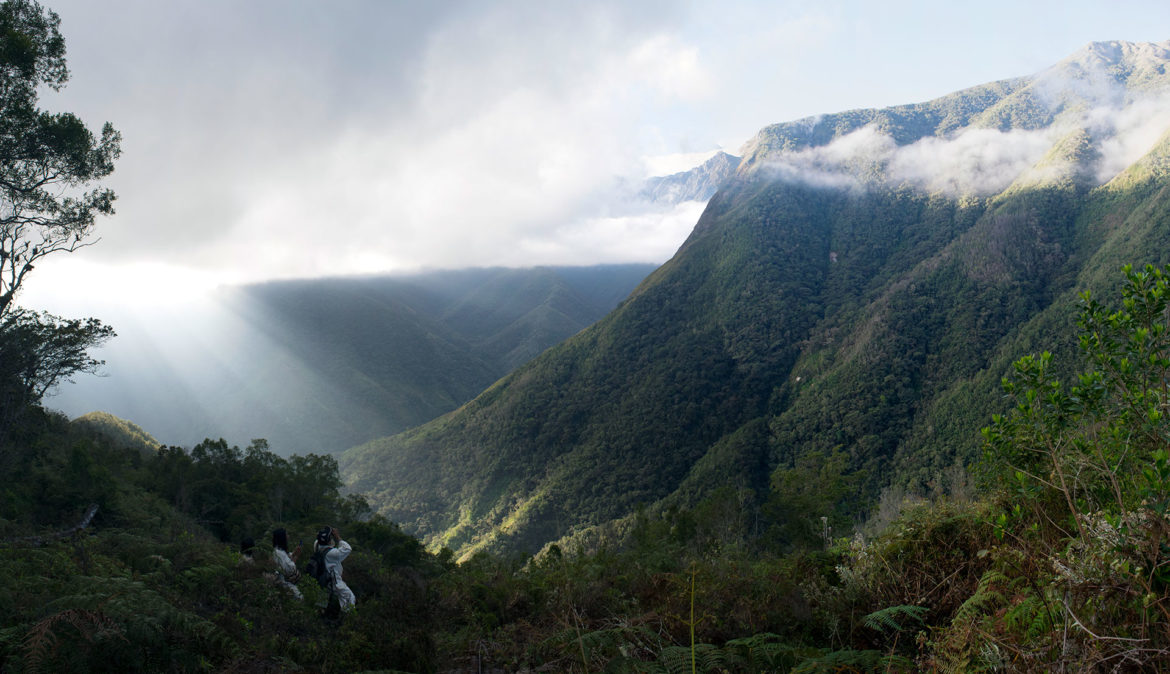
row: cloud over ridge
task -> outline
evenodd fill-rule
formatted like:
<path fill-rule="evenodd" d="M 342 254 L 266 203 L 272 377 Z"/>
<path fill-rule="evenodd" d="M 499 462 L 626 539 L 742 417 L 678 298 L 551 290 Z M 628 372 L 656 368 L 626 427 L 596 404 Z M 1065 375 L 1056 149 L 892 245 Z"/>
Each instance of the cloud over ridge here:
<path fill-rule="evenodd" d="M 1170 77 L 1164 74 L 1170 67 L 1170 42 L 1157 44 L 1093 43 L 1065 61 L 1030 78 L 984 110 L 971 111 L 969 123 L 944 131 L 942 125 L 924 130 L 909 142 L 898 142 L 883 111 L 861 111 L 806 119 L 764 131 L 754 144 L 767 146 L 766 133 L 790 138 L 813 137 L 818 126 L 845 125 L 826 142 L 797 148 L 765 151 L 755 169 L 776 180 L 859 191 L 873 185 L 905 186 L 950 196 L 988 196 L 1002 191 L 1015 183 L 1046 183 L 1076 176 L 1090 178 L 1095 185 L 1103 185 L 1149 152 L 1170 129 Z M 1072 157 L 1062 145 L 1066 137 L 1083 137 L 1090 148 Z M 965 91 L 920 107 L 955 105 Z M 913 117 L 915 106 L 903 106 L 899 120 L 921 121 Z M 1138 80 L 1142 86 L 1130 87 L 1129 80 Z M 845 124 L 854 118 L 856 129 Z"/>

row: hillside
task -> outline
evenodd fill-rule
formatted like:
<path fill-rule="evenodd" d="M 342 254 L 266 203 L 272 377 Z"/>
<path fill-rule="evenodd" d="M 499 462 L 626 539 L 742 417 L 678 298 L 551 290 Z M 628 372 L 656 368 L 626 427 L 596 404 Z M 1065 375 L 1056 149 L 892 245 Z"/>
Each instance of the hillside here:
<path fill-rule="evenodd" d="M 107 377 L 85 379 L 65 387 L 48 404 L 76 416 L 97 409 L 134 421 L 164 443 L 190 446 L 207 437 L 223 437 L 239 443 L 263 436 L 278 453 L 333 452 L 423 423 L 466 402 L 499 377 L 606 314 L 653 268 L 649 265 L 611 265 L 579 268 L 479 269 L 406 275 L 284 281 L 221 289 L 209 303 L 143 315 L 108 314 L 120 333 L 102 353 Z"/>
<path fill-rule="evenodd" d="M 1050 336 L 1068 334 L 1075 291 L 1109 287 L 1121 264 L 1168 261 L 1167 105 L 1169 44 L 1094 43 L 1040 74 L 975 87 L 929 102 L 879 110 L 855 110 L 770 126 L 745 146 L 734 178 L 713 197 L 686 244 L 605 319 L 507 376 L 462 408 L 416 429 L 348 450 L 340 459 L 345 480 L 406 529 L 465 554 L 481 549 L 526 550 L 627 517 L 637 505 L 691 504 L 721 486 L 737 487 L 746 503 L 811 457 L 842 457 L 866 504 L 885 486 L 898 483 L 921 493 L 956 488 L 978 445 L 975 432 L 998 407 L 998 382 L 1016 356 L 1042 347 L 1065 351 Z"/>
<path fill-rule="evenodd" d="M 104 439 L 111 444 L 122 448 L 135 449 L 145 454 L 157 451 L 161 444 L 136 424 L 103 412 L 93 412 L 77 418 L 72 421 L 72 425 Z"/>

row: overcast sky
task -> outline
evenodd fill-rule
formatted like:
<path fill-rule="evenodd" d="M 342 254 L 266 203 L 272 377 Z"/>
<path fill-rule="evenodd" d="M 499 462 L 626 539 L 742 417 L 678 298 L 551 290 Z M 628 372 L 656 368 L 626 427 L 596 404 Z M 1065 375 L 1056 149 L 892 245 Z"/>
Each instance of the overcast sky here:
<path fill-rule="evenodd" d="M 681 244 L 701 210 L 693 205 L 665 214 L 631 212 L 615 198 L 615 185 L 683 168 L 718 147 L 733 153 L 763 125 L 844 109 L 919 102 L 983 82 L 1036 73 L 1094 40 L 1162 41 L 1170 37 L 1170 2 L 923 2 L 555 1 L 272 1 L 44 0 L 61 18 L 73 79 L 62 92 L 43 95 L 42 108 L 75 112 L 95 129 L 108 120 L 124 134 L 123 154 L 109 183 L 118 193 L 117 214 L 98 223 L 99 244 L 42 266 L 29 278 L 23 304 L 49 303 L 62 294 L 126 292 L 148 274 L 154 291 L 265 279 L 467 266 L 663 262 Z"/>

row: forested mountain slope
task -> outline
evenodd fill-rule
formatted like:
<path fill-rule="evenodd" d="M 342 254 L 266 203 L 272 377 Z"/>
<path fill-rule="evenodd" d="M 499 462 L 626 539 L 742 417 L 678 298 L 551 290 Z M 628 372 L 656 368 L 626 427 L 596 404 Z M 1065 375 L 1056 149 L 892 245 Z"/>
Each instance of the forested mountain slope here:
<path fill-rule="evenodd" d="M 1167 179 L 1170 44 L 1094 43 L 1043 73 L 965 90 L 927 103 L 825 115 L 766 128 L 744 148 L 736 175 L 711 201 L 686 244 L 608 317 L 503 379 L 459 410 L 408 432 L 351 449 L 341 457 L 344 479 L 407 529 L 466 553 L 485 548 L 535 550 L 547 542 L 628 516 L 638 504 L 690 503 L 724 485 L 735 486 L 746 503 L 807 457 L 842 458 L 865 500 L 892 482 L 921 491 L 946 489 L 977 450 L 977 430 L 999 406 L 998 383 L 1013 359 L 1070 332 L 1074 291 L 1111 286 L 1121 264 L 1170 261 L 1170 183 Z"/>

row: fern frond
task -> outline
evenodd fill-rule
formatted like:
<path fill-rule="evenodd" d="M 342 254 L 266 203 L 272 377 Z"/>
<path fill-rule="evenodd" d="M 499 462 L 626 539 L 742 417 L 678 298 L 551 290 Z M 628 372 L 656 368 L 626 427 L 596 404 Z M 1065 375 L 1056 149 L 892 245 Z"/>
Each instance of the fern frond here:
<path fill-rule="evenodd" d="M 783 642 L 781 636 L 771 633 L 762 633 L 751 636 L 727 641 L 724 648 L 738 656 L 738 663 L 744 665 L 751 671 L 757 671 L 763 666 L 770 670 L 785 671 L 791 668 L 803 657 L 818 656 L 821 652 L 810 653 L 809 649 L 795 647 Z"/>
<path fill-rule="evenodd" d="M 888 630 L 895 632 L 901 632 L 913 624 L 922 625 L 928 609 L 924 607 L 905 605 L 898 605 L 885 608 L 866 615 L 862 621 L 865 626 L 883 633 Z"/>
<path fill-rule="evenodd" d="M 690 674 L 694 672 L 722 672 L 727 664 L 727 657 L 723 650 L 716 646 L 709 644 L 700 643 L 693 646 L 672 646 L 663 650 L 659 658 L 659 663 L 665 666 L 666 670 L 669 674 Z"/>
<path fill-rule="evenodd" d="M 955 615 L 955 621 L 972 619 L 982 614 L 990 613 L 995 606 L 1004 604 L 1008 600 L 998 588 L 1011 586 L 1012 582 L 1007 576 L 997 569 L 989 569 L 981 577 L 975 593 L 960 606 Z"/>
<path fill-rule="evenodd" d="M 860 672 L 871 673 L 884 672 L 887 664 L 887 658 L 883 652 L 871 650 L 844 650 L 827 652 L 818 657 L 808 658 L 791 670 L 792 674 L 824 674 L 842 672 Z"/>
<path fill-rule="evenodd" d="M 73 627 L 85 642 L 92 642 L 97 634 L 111 634 L 121 637 L 121 627 L 114 621 L 102 613 L 83 609 L 69 609 L 49 615 L 30 627 L 24 642 L 26 672 L 39 672 L 44 661 L 55 655 L 60 641 L 58 634 L 59 627 L 65 625 Z"/>
<path fill-rule="evenodd" d="M 1030 640 L 1048 632 L 1053 628 L 1051 614 L 1044 602 L 1041 598 L 1032 595 L 1027 597 L 1010 607 L 1004 615 L 1003 619 L 1008 628 Z"/>
<path fill-rule="evenodd" d="M 716 672 L 721 670 L 726 663 L 726 659 L 722 650 L 714 645 L 708 644 L 695 644 L 692 651 L 697 667 L 696 671 L 705 672 Z"/>
<path fill-rule="evenodd" d="M 604 653 L 616 650 L 622 639 L 623 634 L 620 630 L 608 629 L 602 629 L 589 632 L 582 632 L 575 638 L 588 653 Z"/>

